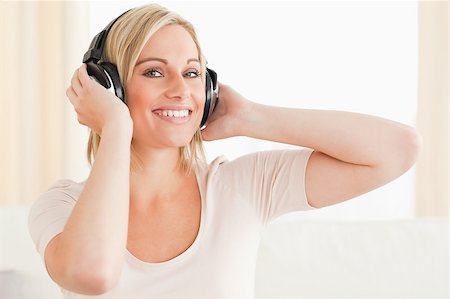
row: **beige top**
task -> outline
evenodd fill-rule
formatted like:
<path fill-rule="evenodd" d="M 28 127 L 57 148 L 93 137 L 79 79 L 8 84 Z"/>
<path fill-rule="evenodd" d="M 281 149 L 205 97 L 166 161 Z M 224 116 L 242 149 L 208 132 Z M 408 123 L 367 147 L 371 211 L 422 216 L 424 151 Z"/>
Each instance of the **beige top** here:
<path fill-rule="evenodd" d="M 265 226 L 278 217 L 289 212 L 315 209 L 307 203 L 304 183 L 306 164 L 313 150 L 305 148 L 297 150 L 281 150 L 260 152 L 246 155 L 229 162 L 222 155 L 208 165 L 201 165 L 196 172 L 202 202 L 200 226 L 198 234 L 192 245 L 183 253 L 168 261 L 157 263 L 142 262 L 127 250 L 125 263 L 118 285 L 106 294 L 95 296 L 78 295 L 61 288 L 64 298 L 193 298 L 254 298 L 254 286 L 255 266 L 258 250 L 260 235 Z M 54 236 L 63 231 L 64 226 L 84 186 L 84 182 L 79 183 L 69 180 L 59 180 L 46 192 L 40 196 L 32 206 L 29 217 L 29 231 L 38 251 L 43 259 L 46 245 Z"/>

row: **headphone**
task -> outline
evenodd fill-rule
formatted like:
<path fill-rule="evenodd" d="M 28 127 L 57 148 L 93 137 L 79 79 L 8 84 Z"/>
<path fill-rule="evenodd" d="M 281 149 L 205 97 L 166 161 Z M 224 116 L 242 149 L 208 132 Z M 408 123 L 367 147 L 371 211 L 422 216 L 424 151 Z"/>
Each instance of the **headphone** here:
<path fill-rule="evenodd" d="M 117 68 L 114 64 L 106 62 L 98 62 L 101 60 L 107 35 L 117 20 L 129 11 L 128 10 L 112 21 L 99 33 L 93 38 L 88 50 L 84 55 L 83 59 L 83 63 L 86 63 L 88 75 L 107 89 L 114 93 L 120 100 L 126 104 L 126 101 L 124 89 L 121 83 Z M 211 69 L 206 68 L 206 80 L 205 89 L 206 97 L 203 115 L 200 126 L 201 129 L 206 123 L 208 118 L 214 110 L 218 102 L 219 89 L 217 81 L 217 73 Z"/>

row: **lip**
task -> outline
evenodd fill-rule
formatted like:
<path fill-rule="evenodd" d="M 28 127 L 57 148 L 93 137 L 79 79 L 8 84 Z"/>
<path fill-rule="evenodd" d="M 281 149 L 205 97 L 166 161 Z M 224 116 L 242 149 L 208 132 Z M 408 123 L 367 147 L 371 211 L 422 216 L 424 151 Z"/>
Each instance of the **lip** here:
<path fill-rule="evenodd" d="M 153 112 L 153 115 L 158 118 L 164 121 L 166 121 L 170 123 L 179 125 L 187 123 L 191 120 L 191 113 L 187 114 L 189 115 L 185 117 L 172 117 L 168 116 L 160 115 L 155 112 Z"/>
<path fill-rule="evenodd" d="M 189 112 L 191 112 L 193 111 L 192 107 L 188 106 L 163 106 L 156 108 L 151 111 L 154 112 L 160 110 L 189 110 Z"/>
<path fill-rule="evenodd" d="M 192 113 L 193 113 L 193 109 L 192 107 L 183 105 L 184 106 L 176 105 L 168 105 L 164 106 L 161 106 L 156 108 L 152 110 L 153 115 L 159 119 L 168 122 L 172 124 L 179 125 L 185 124 L 191 121 Z M 156 112 L 162 110 L 172 110 L 174 111 L 187 110 L 189 111 L 188 116 L 184 117 L 173 117 L 161 115 L 160 115 Z"/>

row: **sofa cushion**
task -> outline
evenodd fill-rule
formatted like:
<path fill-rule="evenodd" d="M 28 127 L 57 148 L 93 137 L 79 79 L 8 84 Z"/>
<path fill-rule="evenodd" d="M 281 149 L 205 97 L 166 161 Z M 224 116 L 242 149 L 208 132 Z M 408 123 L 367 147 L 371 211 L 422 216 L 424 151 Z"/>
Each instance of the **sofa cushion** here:
<path fill-rule="evenodd" d="M 370 297 L 383 298 L 403 298 L 407 297 L 422 298 L 448 298 L 448 219 L 422 219 L 420 220 L 370 221 L 345 222 L 341 221 L 300 220 L 280 222 L 268 227 L 264 233 L 261 241 L 256 272 L 256 298 L 266 297 L 279 298 L 287 297 L 304 298 L 314 297 L 333 298 L 366 298 Z"/>

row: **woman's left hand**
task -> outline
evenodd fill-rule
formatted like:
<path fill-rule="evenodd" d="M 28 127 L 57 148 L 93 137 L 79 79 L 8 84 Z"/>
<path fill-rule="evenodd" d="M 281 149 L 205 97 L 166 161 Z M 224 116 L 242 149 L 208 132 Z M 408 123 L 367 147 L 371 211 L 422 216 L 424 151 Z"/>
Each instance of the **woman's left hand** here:
<path fill-rule="evenodd" d="M 230 87 L 219 82 L 219 100 L 213 113 L 208 120 L 206 124 L 206 128 L 201 131 L 203 140 L 209 141 L 227 138 L 241 135 L 241 130 L 242 126 L 245 121 L 245 117 L 250 109 L 252 102 L 248 100 Z"/>

